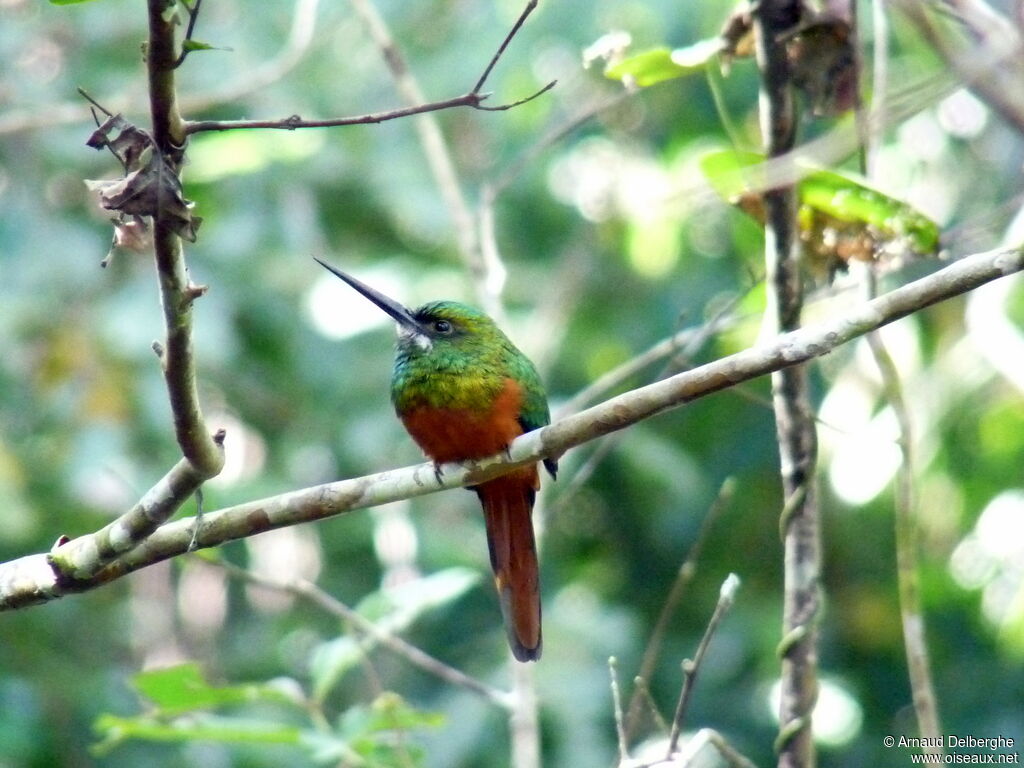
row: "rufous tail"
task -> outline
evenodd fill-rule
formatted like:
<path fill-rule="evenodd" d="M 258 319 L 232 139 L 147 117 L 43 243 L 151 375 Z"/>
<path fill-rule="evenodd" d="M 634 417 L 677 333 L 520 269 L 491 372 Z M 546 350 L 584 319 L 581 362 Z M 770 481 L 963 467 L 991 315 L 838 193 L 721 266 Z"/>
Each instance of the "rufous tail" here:
<path fill-rule="evenodd" d="M 539 571 L 531 516 L 537 480 L 536 469 L 528 474 L 523 472 L 504 476 L 477 486 L 476 490 L 483 507 L 490 557 L 509 643 L 514 657 L 521 662 L 538 660 L 541 654 L 541 608 L 539 590 Z"/>

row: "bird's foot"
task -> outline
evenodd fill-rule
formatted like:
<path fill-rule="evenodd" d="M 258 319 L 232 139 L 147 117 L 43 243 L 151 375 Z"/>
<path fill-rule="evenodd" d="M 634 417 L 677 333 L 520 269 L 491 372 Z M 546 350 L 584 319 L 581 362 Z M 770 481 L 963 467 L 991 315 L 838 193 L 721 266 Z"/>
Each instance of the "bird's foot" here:
<path fill-rule="evenodd" d="M 433 470 L 435 479 L 439 486 L 443 481 L 443 473 L 442 464 L 439 462 L 433 462 Z"/>

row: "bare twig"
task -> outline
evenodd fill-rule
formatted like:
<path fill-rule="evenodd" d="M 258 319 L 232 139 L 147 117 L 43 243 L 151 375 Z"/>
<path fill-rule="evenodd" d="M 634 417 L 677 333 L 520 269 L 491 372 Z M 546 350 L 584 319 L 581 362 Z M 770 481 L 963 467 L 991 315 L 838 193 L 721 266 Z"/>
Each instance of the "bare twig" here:
<path fill-rule="evenodd" d="M 192 36 L 198 19 L 201 8 L 202 0 L 193 0 L 193 4 L 189 5 L 185 0 L 182 0 L 182 4 L 185 8 L 188 15 L 188 21 L 180 53 L 174 64 L 175 68 L 181 67 L 188 55 L 190 50 L 186 43 L 192 40 Z"/>
<path fill-rule="evenodd" d="M 686 711 L 701 664 L 709 646 L 712 637 L 722 619 L 731 607 L 740 584 L 739 578 L 734 574 L 730 573 L 721 586 L 719 599 L 692 660 L 687 658 L 681 663 L 684 679 L 672 723 L 666 760 L 670 759 L 676 751 Z"/>
<path fill-rule="evenodd" d="M 646 678 L 638 676 L 634 678 L 634 690 L 633 697 L 639 698 L 642 704 L 646 704 L 649 712 L 655 722 L 656 727 L 667 735 L 670 729 L 669 725 L 661 713 L 652 695 Z"/>
<path fill-rule="evenodd" d="M 872 92 L 868 125 L 876 127 L 873 133 L 865 126 L 865 136 L 867 143 L 865 150 L 865 166 L 863 170 L 866 177 L 871 178 L 876 171 L 878 154 L 881 142 L 875 140 L 875 136 L 881 136 L 881 127 L 886 124 L 886 114 L 888 106 L 887 90 L 889 86 L 889 20 L 885 0 L 871 0 L 872 48 Z M 857 95 L 860 100 L 861 91 L 858 87 Z M 859 28 L 857 33 L 858 39 L 862 37 Z"/>
<path fill-rule="evenodd" d="M 740 753 L 720 734 L 714 731 L 710 731 L 707 735 L 707 739 L 717 748 L 721 755 L 727 762 L 728 768 L 757 768 L 753 762 Z M 711 729 L 703 729 L 708 732 Z"/>
<path fill-rule="evenodd" d="M 735 487 L 735 479 L 730 477 L 725 480 L 701 523 L 699 530 L 686 555 L 662 607 L 642 658 L 637 678 L 645 681 L 650 679 L 659 656 L 663 639 L 668 629 L 668 624 L 696 571 L 698 561 L 710 530 L 730 501 Z M 640 715 L 642 700 L 640 696 L 641 688 L 636 688 L 631 696 L 627 710 L 625 733 L 627 737 L 631 737 L 635 729 Z"/>
<path fill-rule="evenodd" d="M 484 70 L 474 87 L 472 92 L 479 92 L 485 84 L 487 79 L 508 46 L 528 17 L 537 6 L 537 0 L 528 0 L 527 4 Z"/>
<path fill-rule="evenodd" d="M 928 740 L 923 752 L 939 755 L 944 753 L 939 722 L 937 700 L 931 675 L 918 571 L 917 545 L 918 541 L 913 486 L 914 466 L 911 445 L 913 433 L 909 413 L 898 371 L 893 360 L 877 332 L 873 332 L 865 337 L 881 374 L 886 397 L 896 416 L 900 431 L 898 442 L 903 459 L 897 476 L 895 514 L 895 535 L 900 609 L 912 696 L 920 734 Z"/>
<path fill-rule="evenodd" d="M 948 298 L 968 292 L 992 280 L 1024 270 L 1024 247 L 992 251 L 964 258 L 935 273 L 866 302 L 829 321 L 787 332 L 759 345 L 615 397 L 514 440 L 508 452 L 478 462 L 444 465 L 440 481 L 435 479 L 433 464 L 428 463 L 308 488 L 207 513 L 198 534 L 198 547 L 211 547 L 271 529 L 326 518 L 345 512 L 456 487 L 479 483 L 546 456 L 558 456 L 569 449 L 710 394 L 827 353 L 857 337 Z M 187 552 L 195 520 L 185 518 L 164 524 L 136 548 L 101 570 L 90 580 L 69 585 L 60 582 L 43 553 L 0 564 L 0 611 L 50 601 L 69 593 L 94 588 L 133 571 Z M 87 551 L 97 534 L 87 534 L 55 550 L 74 545 L 74 551 Z"/>
<path fill-rule="evenodd" d="M 608 661 L 613 709 L 620 763 L 624 763 L 629 759 L 627 735 L 625 725 L 620 687 L 618 677 L 618 659 L 612 655 Z"/>
<path fill-rule="evenodd" d="M 307 120 L 296 114 L 286 118 L 262 120 L 226 120 L 190 121 L 187 125 L 187 133 L 192 134 L 208 131 L 219 131 L 243 129 L 271 129 L 292 130 L 304 128 L 336 127 L 363 124 L 374 124 L 425 113 L 466 106 L 475 108 L 489 95 L 470 93 L 440 101 L 409 107 L 349 117 L 330 118 L 319 120 Z"/>
<path fill-rule="evenodd" d="M 944 754 L 939 721 L 937 699 L 931 675 L 918 571 L 916 518 L 914 484 L 913 427 L 899 372 L 879 333 L 875 331 L 866 335 L 866 339 L 881 376 L 884 394 L 896 418 L 899 429 L 897 441 L 903 459 L 897 475 L 895 494 L 895 540 L 900 613 L 912 696 L 920 734 L 927 739 L 923 752 L 938 755 Z M 869 297 L 875 293 L 874 274 L 869 272 L 866 278 L 866 292 Z"/>
<path fill-rule="evenodd" d="M 234 577 L 258 586 L 291 594 L 309 601 L 330 614 L 337 617 L 415 666 L 451 685 L 463 688 L 504 709 L 510 709 L 512 704 L 510 695 L 458 670 L 390 632 L 383 630 L 376 624 L 308 580 L 300 579 L 277 579 L 262 575 L 240 567 L 221 558 L 214 560 L 203 558 L 203 562 L 218 566 Z"/>
<path fill-rule="evenodd" d="M 186 124 L 186 133 L 191 134 L 206 131 L 215 131 L 249 129 L 271 129 L 292 130 L 305 128 L 336 127 L 348 125 L 378 123 L 410 116 L 459 107 L 467 107 L 488 111 L 509 109 L 537 97 L 556 85 L 553 81 L 531 96 L 509 104 L 492 107 L 483 106 L 490 94 L 480 92 L 488 76 L 509 43 L 536 4 L 536 0 L 531 0 L 492 58 L 472 90 L 462 95 L 448 99 L 399 109 L 356 116 L 308 120 L 296 115 L 276 120 L 192 121 Z"/>

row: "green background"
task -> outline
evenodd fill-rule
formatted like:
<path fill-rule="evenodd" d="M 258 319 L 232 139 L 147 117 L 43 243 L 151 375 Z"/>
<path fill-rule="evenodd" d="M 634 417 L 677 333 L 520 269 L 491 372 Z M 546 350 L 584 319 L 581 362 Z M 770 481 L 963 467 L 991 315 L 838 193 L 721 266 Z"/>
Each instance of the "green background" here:
<path fill-rule="evenodd" d="M 205 488 L 207 509 L 419 461 L 387 401 L 394 331 L 384 321 L 360 331 L 369 306 L 311 261 L 318 254 L 411 305 L 439 297 L 474 300 L 474 288 L 457 252 L 450 213 L 431 177 L 412 120 L 306 131 L 209 134 L 193 137 L 183 182 L 204 223 L 187 253 L 193 279 L 211 288 L 194 310 L 200 393 L 211 426 L 229 429 L 227 476 Z M 153 341 L 164 333 L 150 256 L 119 252 L 103 270 L 111 227 L 81 180 L 116 177 L 117 161 L 84 145 L 93 128 L 76 86 L 145 128 L 144 3 L 106 0 L 68 7 L 12 0 L 0 8 L 0 559 L 48 550 L 58 536 L 88 534 L 127 508 L 179 457 Z M 622 435 L 581 488 L 572 481 L 598 445 L 570 452 L 541 502 L 545 651 L 534 669 L 546 766 L 611 765 L 616 751 L 606 658 L 616 655 L 626 690 L 673 580 L 724 478 L 735 477 L 735 494 L 712 525 L 694 578 L 671 620 L 650 689 L 663 714 L 675 706 L 682 659 L 693 654 L 728 572 L 744 582 L 702 666 L 686 727 L 714 727 L 759 765 L 770 765 L 776 726 L 770 701 L 781 622 L 780 491 L 768 381 L 761 380 L 646 421 Z M 760 329 L 762 243 L 757 226 L 708 192 L 697 167 L 702 152 L 729 145 L 705 79 L 700 74 L 633 94 L 535 154 L 497 200 L 495 238 L 507 271 L 505 328 L 539 366 L 554 410 L 593 380 L 682 327 L 698 325 L 739 295 L 735 324 L 675 364 L 709 360 L 756 342 Z M 325 670 L 346 628 L 310 603 L 254 588 L 193 556 L 152 568 L 101 589 L 0 617 L 0 766 L 256 766 L 317 764 L 315 747 L 129 741 L 98 756 L 89 752 L 101 714 L 132 718 L 147 707 L 130 683 L 138 671 L 193 660 L 218 684 L 277 683 L 318 699 L 326 734 L 359 732 L 360 708 L 388 689 L 431 718 L 406 735 L 429 767 L 508 765 L 509 727 L 502 711 L 381 651 L 333 676 Z M 886 336 L 903 378 L 914 424 L 923 601 L 944 733 L 1024 740 L 1024 401 L 1024 292 L 1014 278 L 1005 290 L 948 302 L 901 322 Z M 825 610 L 820 623 L 822 697 L 840 709 L 819 716 L 839 729 L 819 745 L 824 766 L 906 764 L 906 751 L 884 749 L 885 734 L 915 734 L 896 595 L 892 484 L 895 430 L 866 347 L 854 342 L 812 366 L 821 419 Z M 509 667 L 475 497 L 451 491 L 225 546 L 223 559 L 280 578 L 306 577 L 347 604 L 420 574 L 442 573 L 441 591 L 414 593 L 407 639 L 452 665 L 500 687 L 509 685 Z M 458 110 L 437 114 L 469 202 L 560 126 L 622 88 L 581 63 L 583 49 L 610 30 L 628 30 L 634 47 L 683 46 L 716 33 L 726 10 L 715 3 L 544 0 L 486 85 L 495 104 L 515 101 L 557 77 L 556 90 L 509 112 Z M 380 56 L 348 3 L 320 3 L 310 43 L 292 67 L 267 83 L 253 81 L 280 62 L 295 6 L 207 0 L 195 37 L 225 50 L 197 51 L 178 72 L 186 118 L 322 117 L 358 114 L 402 105 Z M 880 137 L 878 185 L 939 221 L 950 256 L 1000 244 L 1020 206 L 1023 140 L 971 96 L 950 90 Z M 521 8 L 511 0 L 428 0 L 378 5 L 429 99 L 468 91 Z M 942 78 L 943 66 L 898 18 L 893 29 L 890 98 L 912 100 L 914 78 Z M 741 60 L 721 88 L 748 150 L 756 148 L 756 70 Z M 220 716 L 316 730 L 302 707 L 265 700 L 223 705 Z M 836 317 L 861 295 L 855 280 L 841 279 L 832 291 L 817 287 L 807 317 Z M 920 262 L 888 275 L 882 287 L 899 284 L 936 267 Z M 804 135 L 820 135 L 834 123 L 804 119 Z M 658 375 L 658 363 L 628 381 L 634 387 Z M 381 752 L 378 765 L 406 764 Z"/>

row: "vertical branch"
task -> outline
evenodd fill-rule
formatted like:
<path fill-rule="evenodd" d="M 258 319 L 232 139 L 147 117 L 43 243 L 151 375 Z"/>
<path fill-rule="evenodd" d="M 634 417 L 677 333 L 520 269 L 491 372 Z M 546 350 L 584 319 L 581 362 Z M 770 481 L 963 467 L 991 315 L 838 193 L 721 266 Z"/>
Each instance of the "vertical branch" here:
<path fill-rule="evenodd" d="M 811 412 L 807 371 L 802 365 L 773 373 L 772 382 L 783 489 L 786 500 L 781 521 L 784 543 L 784 604 L 781 677 L 780 732 L 777 742 L 780 768 L 808 768 L 815 764 L 811 719 L 817 691 L 817 636 L 815 622 L 819 607 L 820 557 L 820 526 L 814 481 L 817 447 L 814 419 Z M 799 4 L 793 0 L 763 0 L 756 7 L 754 17 L 758 64 L 762 80 L 759 98 L 761 127 L 767 156 L 774 159 L 790 151 L 795 144 L 796 114 L 786 53 L 780 38 L 799 21 Z M 765 192 L 768 319 L 783 333 L 800 327 L 802 288 L 796 238 L 796 197 L 792 185 Z"/>
<path fill-rule="evenodd" d="M 192 302 L 203 291 L 191 284 L 180 239 L 169 217 L 163 215 L 166 207 L 163 200 L 158 200 L 154 223 L 154 245 L 167 337 L 161 356 L 178 442 L 185 457 L 199 474 L 208 478 L 218 474 L 223 464 L 222 450 L 207 431 L 199 404 L 192 336 Z M 185 149 L 185 126 L 178 109 L 175 88 L 175 68 L 177 60 L 174 39 L 177 17 L 177 0 L 148 0 L 149 36 L 146 53 L 153 137 L 164 161 L 160 172 L 178 175 Z M 158 194 L 169 187 L 164 184 L 158 184 Z"/>

